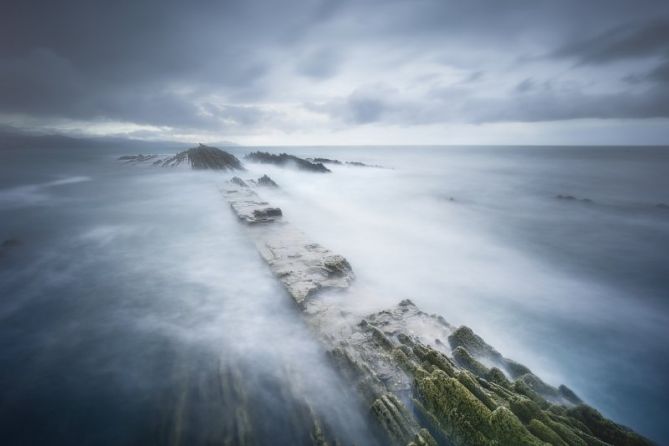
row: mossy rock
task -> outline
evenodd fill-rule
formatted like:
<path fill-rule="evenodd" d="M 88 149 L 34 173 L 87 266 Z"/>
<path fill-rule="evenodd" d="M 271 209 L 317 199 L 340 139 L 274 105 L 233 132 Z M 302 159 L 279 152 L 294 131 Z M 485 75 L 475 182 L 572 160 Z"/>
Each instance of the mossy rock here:
<path fill-rule="evenodd" d="M 527 426 L 528 430 L 536 437 L 554 446 L 569 446 L 559 435 L 543 423 L 536 419 L 532 419 Z"/>
<path fill-rule="evenodd" d="M 649 446 L 653 444 L 648 440 L 625 427 L 605 418 L 596 410 L 586 405 L 579 405 L 567 411 L 568 415 L 582 422 L 592 433 L 594 437 L 617 446 Z"/>
<path fill-rule="evenodd" d="M 393 444 L 402 445 L 406 444 L 413 440 L 415 433 L 419 430 L 419 426 L 405 407 L 393 394 L 387 393 L 375 400 L 371 406 L 371 412 L 378 421 L 380 425 Z"/>
<path fill-rule="evenodd" d="M 511 387 L 511 383 L 500 369 L 496 367 L 492 367 L 489 371 L 485 376 L 485 379 L 489 381 L 499 385 L 505 388 L 510 389 Z"/>
<path fill-rule="evenodd" d="M 416 379 L 416 387 L 426 409 L 438 420 L 440 425 L 447 435 L 449 439 L 457 445 L 478 446 L 489 446 L 491 442 L 485 433 L 490 433 L 490 426 L 489 422 L 491 411 L 462 384 L 457 379 L 450 377 L 444 372 L 436 369 L 432 374 Z"/>
<path fill-rule="evenodd" d="M 421 345 L 415 345 L 413 349 L 414 354 L 422 360 L 427 362 L 444 371 L 448 375 L 452 377 L 456 376 L 455 365 L 446 356 L 430 347 L 425 347 Z"/>
<path fill-rule="evenodd" d="M 549 404 L 544 398 L 528 386 L 525 382 L 521 380 L 516 380 L 513 385 L 513 390 L 518 393 L 530 399 L 536 403 L 543 408 L 548 408 Z"/>
<path fill-rule="evenodd" d="M 516 382 L 521 382 L 525 383 L 528 387 L 538 394 L 545 398 L 557 399 L 561 396 L 557 389 L 543 382 L 540 378 L 535 375 L 531 373 L 526 373 L 528 374 L 523 375 L 516 380 Z"/>
<path fill-rule="evenodd" d="M 558 390 L 561 396 L 571 403 L 574 404 L 579 405 L 577 404 L 582 404 L 583 402 L 571 389 L 564 385 L 559 385 Z"/>
<path fill-rule="evenodd" d="M 438 444 L 426 428 L 422 428 L 415 436 L 414 440 L 406 446 L 438 446 Z"/>
<path fill-rule="evenodd" d="M 530 373 L 532 373 L 530 369 L 522 364 L 512 360 L 504 358 L 504 362 L 505 368 L 511 377 L 514 380 L 523 375 Z"/>
<path fill-rule="evenodd" d="M 509 400 L 509 409 L 524 423 L 529 423 L 532 419 L 545 420 L 547 417 L 542 411 L 538 404 L 528 398 L 520 396 L 516 396 Z"/>
<path fill-rule="evenodd" d="M 474 333 L 472 329 L 466 326 L 461 326 L 452 333 L 448 338 L 449 343 L 454 351 L 458 347 L 462 347 L 469 351 L 471 355 L 478 357 L 485 357 L 496 360 L 501 362 L 503 359 L 502 355 L 489 345 L 480 337 Z"/>
<path fill-rule="evenodd" d="M 481 377 L 485 377 L 489 373 L 489 369 L 482 364 L 471 356 L 469 351 L 462 347 L 458 347 L 453 350 L 453 357 L 456 363 L 461 367 L 471 372 L 475 375 Z"/>
<path fill-rule="evenodd" d="M 499 407 L 492 412 L 490 419 L 490 423 L 494 438 L 494 444 L 502 446 L 544 446 L 542 441 L 530 434 L 517 417 L 508 409 L 504 407 Z"/>
<path fill-rule="evenodd" d="M 472 377 L 468 371 L 462 371 L 457 375 L 457 379 L 475 396 L 487 407 L 491 410 L 494 410 L 498 406 L 483 389 Z"/>
<path fill-rule="evenodd" d="M 564 442 L 571 446 L 587 446 L 587 443 L 582 439 L 576 433 L 573 429 L 566 425 L 555 421 L 550 419 L 544 421 L 545 425 L 555 432 L 562 438 Z"/>

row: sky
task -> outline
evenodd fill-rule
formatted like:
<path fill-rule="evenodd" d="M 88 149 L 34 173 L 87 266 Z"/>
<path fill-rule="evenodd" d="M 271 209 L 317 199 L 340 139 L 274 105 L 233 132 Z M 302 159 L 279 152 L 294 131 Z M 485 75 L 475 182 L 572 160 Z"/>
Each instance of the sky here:
<path fill-rule="evenodd" d="M 271 1 L 81 0 L 0 0 L 0 125 L 28 132 L 186 141 L 230 141 L 248 145 L 355 144 L 669 144 L 669 2 L 662 0 L 275 0 Z"/>

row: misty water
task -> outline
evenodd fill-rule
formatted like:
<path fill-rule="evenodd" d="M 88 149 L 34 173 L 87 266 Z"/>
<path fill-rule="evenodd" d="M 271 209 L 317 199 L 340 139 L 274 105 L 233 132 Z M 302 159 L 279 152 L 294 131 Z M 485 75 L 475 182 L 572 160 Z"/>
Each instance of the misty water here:
<path fill-rule="evenodd" d="M 214 397 L 218 373 L 237 374 L 245 398 L 257 411 L 254 428 L 265 443 L 301 444 L 305 434 L 291 420 L 303 408 L 290 395 L 308 395 L 318 413 L 349 442 L 372 444 L 376 434 L 356 404 L 353 390 L 335 373 L 289 297 L 271 273 L 216 188 L 231 174 L 123 165 L 115 157 L 132 152 L 120 146 L 114 150 L 3 150 L 0 168 L 0 240 L 10 240 L 0 251 L 0 434 L 12 444 L 117 444 L 178 441 L 188 444 L 224 437 L 236 398 Z M 382 165 L 385 169 L 333 165 L 330 175 L 249 163 L 244 178 L 269 174 L 281 188 L 262 192 L 264 198 L 283 209 L 284 216 L 318 242 L 348 258 L 358 276 L 347 309 L 364 314 L 386 308 L 407 297 L 427 312 L 441 314 L 453 325 L 467 324 L 503 354 L 525 364 L 551 385 L 565 384 L 606 415 L 662 443 L 669 443 L 669 381 L 669 210 L 656 205 L 669 202 L 669 149 L 633 147 L 344 147 L 296 147 L 271 150 Z M 252 149 L 236 147 L 229 150 L 240 156 Z M 556 199 L 557 194 L 572 195 L 574 200 Z"/>

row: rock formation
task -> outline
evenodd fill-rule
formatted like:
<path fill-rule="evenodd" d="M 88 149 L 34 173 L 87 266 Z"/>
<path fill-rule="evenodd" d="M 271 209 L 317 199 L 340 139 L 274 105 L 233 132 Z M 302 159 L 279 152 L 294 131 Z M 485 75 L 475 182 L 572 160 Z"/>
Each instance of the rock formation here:
<path fill-rule="evenodd" d="M 251 225 L 259 223 L 272 223 L 250 232 L 260 253 L 297 303 L 301 305 L 305 300 L 319 290 L 331 288 L 347 288 L 353 279 L 353 275 L 350 265 L 342 256 L 335 254 L 318 244 L 310 240 L 302 233 L 288 223 L 279 221 L 283 212 L 278 208 L 272 207 L 245 184 L 233 180 L 225 183 L 222 189 L 223 194 L 233 210 L 242 221 Z"/>
<path fill-rule="evenodd" d="M 247 202 L 269 206 L 247 187 L 229 181 L 223 188 L 224 196 L 241 220 L 248 223 L 249 235 L 255 242 L 262 256 L 299 306 L 306 322 L 328 352 L 334 366 L 356 391 L 362 404 L 367 407 L 382 435 L 381 443 L 396 445 L 515 446 L 566 445 L 574 446 L 607 445 L 651 445 L 649 441 L 628 429 L 605 418 L 597 411 L 581 402 L 580 398 L 566 386 L 555 388 L 545 383 L 525 366 L 505 357 L 467 327 L 453 327 L 443 317 L 424 313 L 409 300 L 403 300 L 397 306 L 360 318 L 345 312 L 326 299 L 318 299 L 317 291 L 331 289 L 346 290 L 355 278 L 350 265 L 344 258 L 309 240 L 287 222 L 274 219 L 260 226 L 248 218 Z M 337 295 L 346 300 L 348 293 Z"/>
<path fill-rule="evenodd" d="M 268 164 L 272 164 L 285 167 L 293 165 L 299 169 L 312 172 L 324 173 L 328 173 L 331 171 L 321 163 L 313 162 L 300 158 L 296 156 L 283 153 L 277 155 L 266 152 L 257 151 L 250 153 L 245 156 L 246 160 L 253 162 Z"/>
<path fill-rule="evenodd" d="M 235 156 L 217 148 L 200 144 L 200 146 L 189 149 L 163 161 L 160 166 L 177 166 L 187 161 L 191 168 L 196 169 L 229 170 L 243 170 L 241 163 Z"/>
<path fill-rule="evenodd" d="M 347 165 L 359 167 L 363 167 L 384 168 L 379 165 L 372 165 L 357 161 L 347 161 L 343 162 L 339 160 L 334 159 L 322 158 L 306 158 L 306 160 L 311 162 L 325 164 L 343 165 Z"/>
<path fill-rule="evenodd" d="M 278 188 L 279 187 L 277 183 L 272 180 L 268 175 L 263 175 L 263 176 L 257 179 L 256 182 L 257 185 L 262 186 L 274 188 Z"/>
<path fill-rule="evenodd" d="M 145 163 L 151 161 L 151 165 L 162 167 L 175 167 L 183 165 L 189 165 L 192 169 L 201 170 L 209 169 L 212 170 L 244 170 L 240 160 L 233 155 L 229 153 L 217 148 L 199 144 L 199 146 L 184 151 L 172 156 L 166 155 L 128 155 L 120 157 L 119 160 L 132 164 L 136 164 Z"/>

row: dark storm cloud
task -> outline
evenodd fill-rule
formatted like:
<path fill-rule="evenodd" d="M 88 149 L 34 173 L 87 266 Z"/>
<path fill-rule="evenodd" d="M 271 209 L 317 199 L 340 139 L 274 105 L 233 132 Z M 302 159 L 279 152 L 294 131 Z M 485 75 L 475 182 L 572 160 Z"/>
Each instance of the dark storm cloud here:
<path fill-rule="evenodd" d="M 588 64 L 599 64 L 626 59 L 633 59 L 650 56 L 669 57 L 669 19 L 661 18 L 639 23 L 626 23 L 586 39 L 569 43 L 555 52 L 553 56 L 562 57 L 574 57 L 579 63 Z"/>
<path fill-rule="evenodd" d="M 596 117 L 642 118 L 668 115 L 665 107 L 669 49 L 669 6 L 663 1 L 594 0 L 589 2 L 512 0 L 507 1 L 381 0 L 195 1 L 131 1 L 69 0 L 50 2 L 7 0 L 0 4 L 0 113 L 47 119 L 107 120 L 193 130 L 253 129 L 278 123 L 272 104 L 307 104 L 304 109 L 330 117 L 339 125 L 355 126 L 378 123 L 403 126 L 455 121 L 477 122 L 557 120 Z M 615 61 L 636 61 L 615 76 L 599 66 Z M 427 63 L 465 72 L 459 80 L 447 79 L 437 68 L 423 68 Z"/>

